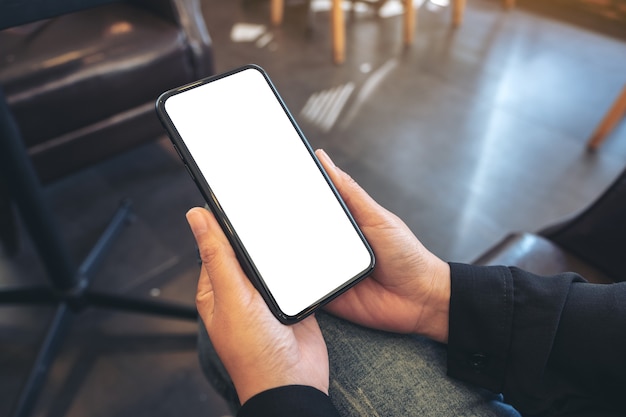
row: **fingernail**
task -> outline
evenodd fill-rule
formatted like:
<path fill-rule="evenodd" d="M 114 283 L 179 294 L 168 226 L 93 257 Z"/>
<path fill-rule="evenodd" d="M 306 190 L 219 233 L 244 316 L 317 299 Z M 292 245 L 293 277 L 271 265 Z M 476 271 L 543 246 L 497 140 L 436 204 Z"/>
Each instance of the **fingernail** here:
<path fill-rule="evenodd" d="M 208 229 L 208 225 L 205 218 L 203 214 L 199 209 L 193 208 L 187 212 L 186 217 L 194 236 L 198 236 L 205 233 Z"/>
<path fill-rule="evenodd" d="M 333 168 L 337 167 L 336 166 L 332 160 L 326 152 L 322 149 L 318 149 L 318 154 Z"/>

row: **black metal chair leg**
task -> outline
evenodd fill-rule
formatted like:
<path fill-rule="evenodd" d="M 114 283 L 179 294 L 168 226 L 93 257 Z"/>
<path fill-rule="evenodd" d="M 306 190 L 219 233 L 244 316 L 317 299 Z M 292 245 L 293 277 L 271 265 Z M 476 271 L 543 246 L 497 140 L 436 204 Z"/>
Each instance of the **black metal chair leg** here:
<path fill-rule="evenodd" d="M 97 268 L 111 246 L 114 240 L 122 230 L 122 227 L 132 220 L 132 202 L 128 199 L 124 199 L 101 235 L 87 256 L 78 268 L 78 276 L 80 280 L 90 280 L 93 271 Z M 85 286 L 85 283 L 80 284 Z"/>
<path fill-rule="evenodd" d="M 34 407 L 38 396 L 45 381 L 49 368 L 57 353 L 62 340 L 69 326 L 73 313 L 66 303 L 61 303 L 58 307 L 46 333 L 30 372 L 21 390 L 18 398 L 14 405 L 11 413 L 11 417 L 26 417 L 30 414 Z"/>
<path fill-rule="evenodd" d="M 122 310 L 129 312 L 158 315 L 166 317 L 194 320 L 198 317 L 197 310 L 193 307 L 186 305 L 175 303 L 135 298 L 122 295 L 115 295 L 92 292 L 86 292 L 85 297 L 89 305 L 95 307 Z"/>

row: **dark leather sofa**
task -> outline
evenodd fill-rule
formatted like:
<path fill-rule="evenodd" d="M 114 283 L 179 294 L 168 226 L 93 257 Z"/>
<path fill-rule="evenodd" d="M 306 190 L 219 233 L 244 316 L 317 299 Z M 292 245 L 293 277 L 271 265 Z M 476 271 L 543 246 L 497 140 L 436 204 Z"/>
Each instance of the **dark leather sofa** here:
<path fill-rule="evenodd" d="M 13 26 L 0 31 L 0 82 L 41 181 L 47 183 L 110 156 L 155 138 L 163 133 L 154 111 L 154 101 L 160 92 L 210 74 L 214 71 L 211 41 L 204 23 L 198 0 L 134 0 L 107 4 L 19 26 Z"/>

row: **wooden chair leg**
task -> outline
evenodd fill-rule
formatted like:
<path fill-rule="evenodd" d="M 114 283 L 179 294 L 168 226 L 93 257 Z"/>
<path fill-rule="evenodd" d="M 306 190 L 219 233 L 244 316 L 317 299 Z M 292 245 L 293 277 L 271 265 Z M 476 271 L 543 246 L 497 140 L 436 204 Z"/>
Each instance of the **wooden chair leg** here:
<path fill-rule="evenodd" d="M 333 0 L 332 3 L 331 21 L 333 60 L 336 64 L 342 64 L 345 59 L 345 24 L 342 4 L 342 0 Z"/>
<path fill-rule="evenodd" d="M 626 114 L 626 86 L 620 94 L 594 132 L 587 144 L 588 150 L 595 151 L 605 139 L 606 137 Z"/>
<path fill-rule="evenodd" d="M 414 40 L 416 27 L 416 20 L 417 12 L 414 6 L 413 0 L 404 0 L 404 17 L 403 30 L 404 44 L 407 46 L 412 44 Z"/>
<path fill-rule="evenodd" d="M 511 9 L 515 7 L 516 1 L 514 0 L 503 0 L 503 4 L 506 10 Z"/>
<path fill-rule="evenodd" d="M 284 8 L 284 0 L 271 0 L 271 17 L 270 15 L 272 25 L 277 26 L 281 25 L 283 20 Z"/>
<path fill-rule="evenodd" d="M 464 16 L 465 8 L 466 4 L 466 0 L 453 0 L 452 5 L 452 21 L 453 27 L 458 27 L 462 24 Z"/>

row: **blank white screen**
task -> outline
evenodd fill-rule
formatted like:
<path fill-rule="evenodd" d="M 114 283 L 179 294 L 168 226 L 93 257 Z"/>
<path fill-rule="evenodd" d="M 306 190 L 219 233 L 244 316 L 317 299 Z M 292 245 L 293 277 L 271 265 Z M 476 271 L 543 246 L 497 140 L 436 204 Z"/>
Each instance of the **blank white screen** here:
<path fill-rule="evenodd" d="M 366 270 L 372 262 L 369 252 L 351 223 L 261 72 L 251 68 L 172 96 L 165 102 L 165 109 L 233 227 L 280 309 L 289 316 L 294 316 L 316 303 Z"/>

